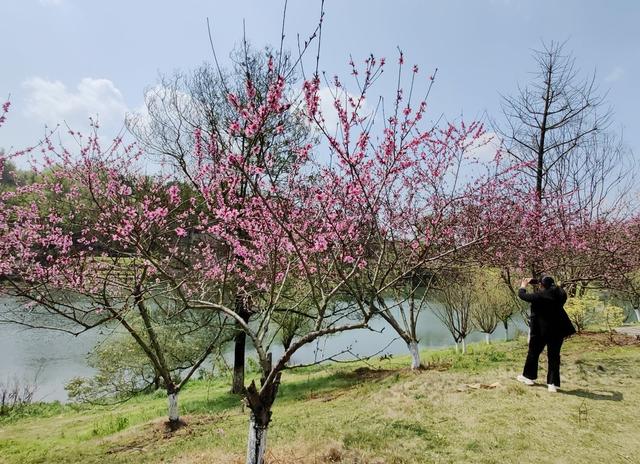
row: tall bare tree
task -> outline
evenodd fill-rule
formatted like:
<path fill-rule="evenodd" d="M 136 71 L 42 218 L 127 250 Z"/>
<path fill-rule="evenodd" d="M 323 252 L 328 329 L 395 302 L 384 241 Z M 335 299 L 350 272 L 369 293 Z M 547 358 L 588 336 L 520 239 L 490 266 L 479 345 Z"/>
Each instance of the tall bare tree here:
<path fill-rule="evenodd" d="M 504 96 L 502 101 L 503 123 L 494 125 L 511 160 L 522 164 L 522 173 L 529 178 L 540 208 L 552 210 L 564 224 L 572 224 L 574 237 L 584 240 L 592 226 L 600 221 L 621 220 L 629 213 L 627 198 L 631 187 L 633 164 L 631 153 L 626 149 L 621 136 L 611 130 L 612 112 L 606 101 L 606 92 L 599 91 L 595 73 L 586 75 L 579 70 L 572 54 L 566 51 L 564 43 L 550 42 L 532 53 L 537 66 L 527 86 L 519 86 L 515 96 Z M 553 269 L 541 269 L 541 265 L 534 264 L 531 270 L 534 276 L 543 271 L 554 273 L 571 294 L 578 286 L 601 281 L 606 268 L 584 249 L 559 252 Z"/>
<path fill-rule="evenodd" d="M 516 96 L 503 96 L 502 108 L 505 124 L 496 128 L 503 141 L 507 153 L 519 162 L 527 163 L 523 172 L 530 177 L 535 184 L 535 190 L 539 200 L 543 200 L 546 192 L 563 188 L 569 176 L 568 166 L 577 162 L 576 158 L 584 158 L 586 148 L 592 143 L 594 134 L 603 133 L 610 127 L 611 112 L 597 86 L 595 74 L 583 79 L 572 55 L 565 52 L 563 43 L 551 42 L 532 54 L 538 69 L 532 73 L 532 81 L 524 87 L 519 86 Z"/>

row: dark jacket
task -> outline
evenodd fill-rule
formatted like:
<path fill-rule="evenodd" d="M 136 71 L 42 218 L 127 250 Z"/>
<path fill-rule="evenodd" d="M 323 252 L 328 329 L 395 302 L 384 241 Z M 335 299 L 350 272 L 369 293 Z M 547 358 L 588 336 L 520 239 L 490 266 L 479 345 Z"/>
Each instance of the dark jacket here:
<path fill-rule="evenodd" d="M 575 333 L 575 329 L 563 307 L 567 299 L 567 294 L 563 289 L 555 285 L 532 293 L 527 293 L 525 288 L 520 288 L 518 294 L 519 298 L 523 300 L 531 303 L 531 321 L 530 326 L 532 335 L 540 335 L 546 338 L 564 338 Z"/>

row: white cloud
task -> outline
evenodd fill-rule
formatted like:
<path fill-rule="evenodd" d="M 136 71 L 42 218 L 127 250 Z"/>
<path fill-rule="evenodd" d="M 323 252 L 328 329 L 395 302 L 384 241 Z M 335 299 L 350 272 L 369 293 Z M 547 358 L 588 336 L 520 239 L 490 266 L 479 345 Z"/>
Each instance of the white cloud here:
<path fill-rule="evenodd" d="M 144 101 L 138 106 L 127 112 L 126 117 L 128 126 L 144 132 L 150 129 L 151 122 L 152 122 L 149 110 L 155 114 L 159 113 L 165 115 L 165 117 L 179 118 L 183 115 L 194 114 L 197 103 L 190 95 L 184 92 L 161 85 L 156 85 L 146 90 L 144 96 Z"/>
<path fill-rule="evenodd" d="M 500 148 L 500 137 L 494 132 L 486 132 L 473 142 L 473 143 L 467 150 L 465 154 L 467 158 L 473 161 L 477 161 L 483 163 L 488 163 L 494 160 L 497 153 Z"/>
<path fill-rule="evenodd" d="M 342 89 L 338 89 L 334 87 L 321 87 L 318 92 L 318 96 L 320 100 L 319 108 L 325 121 L 325 125 L 329 133 L 333 133 L 335 130 L 339 122 L 339 118 L 337 110 L 335 108 L 334 103 L 336 96 L 342 103 L 343 107 L 346 107 L 349 115 L 351 115 L 351 106 L 348 102 L 349 98 L 356 100 L 358 97 Z M 358 110 L 359 116 L 366 116 L 369 114 L 369 110 L 366 99 L 361 104 Z"/>
<path fill-rule="evenodd" d="M 127 108 L 122 94 L 110 80 L 106 79 L 83 78 L 75 89 L 68 89 L 66 85 L 60 81 L 51 81 L 38 77 L 33 77 L 22 83 L 26 93 L 26 105 L 24 114 L 32 120 L 52 126 L 65 122 L 73 129 L 83 128 L 87 126 L 89 117 L 97 118 L 101 126 L 114 127 L 122 124 Z"/>
<path fill-rule="evenodd" d="M 625 72 L 623 68 L 619 66 L 617 66 L 609 72 L 605 78 L 606 83 L 607 82 L 614 82 L 619 80 L 624 76 Z"/>

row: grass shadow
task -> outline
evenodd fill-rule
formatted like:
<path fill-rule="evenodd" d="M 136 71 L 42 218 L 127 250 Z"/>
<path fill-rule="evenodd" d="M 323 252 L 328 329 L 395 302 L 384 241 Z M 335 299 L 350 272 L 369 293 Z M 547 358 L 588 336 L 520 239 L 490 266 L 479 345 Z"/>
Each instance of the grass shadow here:
<path fill-rule="evenodd" d="M 367 367 L 360 367 L 351 371 L 347 370 L 343 370 L 324 376 L 316 376 L 306 380 L 302 379 L 296 379 L 295 381 L 284 383 L 280 386 L 279 396 L 285 400 L 295 400 L 316 398 L 319 395 L 333 392 L 337 390 L 344 390 L 359 384 L 366 382 L 374 382 L 379 381 L 397 372 L 396 370 L 378 369 L 371 369 Z"/>
<path fill-rule="evenodd" d="M 582 389 L 564 390 L 560 389 L 559 393 L 566 395 L 575 396 L 579 397 L 593 400 L 616 401 L 623 401 L 623 395 L 621 392 L 615 391 L 602 390 L 599 392 L 590 391 Z"/>
<path fill-rule="evenodd" d="M 196 413 L 217 413 L 232 409 L 237 408 L 241 405 L 242 396 L 227 392 L 223 393 L 213 394 L 210 398 L 204 399 L 187 399 L 183 400 L 182 408 L 182 412 L 191 414 Z"/>

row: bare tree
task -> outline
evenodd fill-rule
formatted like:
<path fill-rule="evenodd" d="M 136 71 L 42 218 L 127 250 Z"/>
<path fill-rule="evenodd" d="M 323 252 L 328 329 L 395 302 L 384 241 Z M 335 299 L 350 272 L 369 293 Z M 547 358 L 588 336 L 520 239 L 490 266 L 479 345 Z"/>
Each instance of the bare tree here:
<path fill-rule="evenodd" d="M 494 292 L 484 282 L 475 285 L 475 296 L 471 304 L 471 318 L 473 325 L 485 334 L 485 340 L 488 345 L 490 342 L 490 337 L 496 329 L 501 320 L 499 315 L 500 303 Z"/>
<path fill-rule="evenodd" d="M 37 382 L 40 368 L 34 377 L 33 381 L 29 381 L 25 379 L 20 380 L 16 377 L 10 379 L 8 378 L 0 383 L 0 417 L 9 413 L 13 410 L 32 403 L 34 400 L 34 396 L 37 390 Z"/>
<path fill-rule="evenodd" d="M 509 155 L 519 162 L 526 164 L 522 171 L 533 180 L 538 198 L 541 202 L 549 190 L 563 189 L 569 175 L 567 166 L 579 164 L 578 158 L 584 159 L 584 149 L 593 139 L 594 134 L 604 133 L 610 125 L 611 110 L 606 107 L 604 97 L 599 93 L 594 75 L 584 79 L 580 77 L 573 56 L 564 52 L 564 44 L 552 42 L 532 54 L 537 65 L 531 84 L 525 87 L 519 87 L 516 97 L 504 96 L 502 106 L 505 126 L 496 128 Z"/>
<path fill-rule="evenodd" d="M 524 87 L 519 86 L 515 96 L 504 96 L 502 101 L 503 123 L 494 125 L 511 160 L 520 164 L 523 175 L 530 179 L 539 208 L 550 211 L 562 222 L 567 242 L 594 240 L 595 236 L 589 235 L 592 225 L 602 221 L 621 220 L 630 212 L 628 197 L 632 184 L 633 160 L 631 154 L 622 141 L 622 137 L 611 131 L 612 111 L 605 100 L 606 92 L 599 91 L 595 74 L 583 75 L 576 65 L 573 55 L 565 51 L 565 43 L 551 42 L 532 52 L 537 66 L 530 82 Z M 592 251 L 600 246 L 596 243 L 592 246 L 579 248 L 569 245 L 556 253 L 552 264 L 536 262 L 530 263 L 532 275 L 537 277 L 541 272 L 553 272 L 572 295 L 580 284 L 601 283 L 607 270 L 601 254 Z"/>
<path fill-rule="evenodd" d="M 438 294 L 438 299 L 439 305 L 434 307 L 434 312 L 447 328 L 451 334 L 456 344 L 456 353 L 459 349 L 459 345 L 462 344 L 462 354 L 466 353 L 466 337 L 473 331 L 472 320 L 472 303 L 474 299 L 474 292 L 471 277 L 463 272 L 456 270 L 439 275 Z"/>
<path fill-rule="evenodd" d="M 421 367 L 417 330 L 418 320 L 421 313 L 428 305 L 428 299 L 431 295 L 431 287 L 433 280 L 433 275 L 423 269 L 409 273 L 401 283 L 393 288 L 393 299 L 389 300 L 380 296 L 378 299 L 379 315 L 391 326 L 407 345 L 411 356 L 411 369 L 417 369 Z"/>

